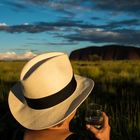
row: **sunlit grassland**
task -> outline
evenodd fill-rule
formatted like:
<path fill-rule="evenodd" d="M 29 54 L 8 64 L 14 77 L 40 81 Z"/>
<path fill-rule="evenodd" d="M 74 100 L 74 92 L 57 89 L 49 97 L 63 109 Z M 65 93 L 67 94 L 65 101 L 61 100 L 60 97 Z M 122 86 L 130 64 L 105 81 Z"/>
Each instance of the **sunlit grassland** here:
<path fill-rule="evenodd" d="M 112 128 L 112 139 L 138 139 L 140 136 L 140 61 L 95 61 L 97 62 L 74 61 L 73 63 L 74 71 L 78 74 L 92 78 L 95 82 L 95 87 L 89 99 L 87 99 L 91 101 L 89 102 L 95 102 L 103 105 L 103 109 L 108 115 L 110 119 L 110 123 Z M 84 109 L 84 104 L 83 107 Z"/>
<path fill-rule="evenodd" d="M 22 66 L 26 63 L 24 62 L 2 62 L 4 61 L 0 62 L 0 101 L 6 100 L 7 95 L 9 91 L 9 90 L 13 84 L 19 80 L 20 73 L 22 68 L 24 67 Z"/>
<path fill-rule="evenodd" d="M 81 74 L 85 76 L 93 78 L 95 80 L 101 81 L 105 81 L 107 80 L 111 82 L 115 80 L 127 80 L 129 81 L 134 79 L 135 82 L 140 82 L 140 61 L 132 61 L 128 60 L 130 61 L 98 61 L 94 62 L 84 61 L 73 61 L 73 66 L 76 73 Z"/>
<path fill-rule="evenodd" d="M 84 76 L 94 79 L 95 85 L 93 91 L 86 102 L 82 105 L 77 114 L 77 116 L 74 122 L 79 124 L 76 124 L 77 130 L 82 131 L 79 127 L 82 127 L 84 122 L 80 117 L 84 114 L 84 110 L 87 105 L 87 102 L 93 102 L 101 104 L 103 106 L 103 110 L 108 114 L 110 122 L 112 128 L 111 132 L 111 136 L 113 140 L 118 140 L 132 139 L 137 140 L 140 136 L 140 61 L 124 61 L 97 61 L 93 62 L 85 61 L 71 61 L 75 73 Z M 7 96 L 10 89 L 19 79 L 20 73 L 25 63 L 26 62 L 0 62 L 0 124 L 2 121 L 3 116 L 7 113 Z M 0 132 L 5 131 L 0 125 Z"/>

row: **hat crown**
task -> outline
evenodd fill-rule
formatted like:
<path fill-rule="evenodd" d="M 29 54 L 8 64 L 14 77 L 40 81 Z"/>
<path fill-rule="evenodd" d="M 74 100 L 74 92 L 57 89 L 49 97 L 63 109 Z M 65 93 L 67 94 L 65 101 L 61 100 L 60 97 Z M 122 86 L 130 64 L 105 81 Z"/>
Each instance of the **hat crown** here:
<path fill-rule="evenodd" d="M 24 91 L 24 96 L 28 98 L 35 99 L 46 97 L 54 94 L 58 92 L 68 85 L 68 84 L 71 80 L 73 76 L 73 72 L 71 64 L 67 55 L 63 53 L 59 53 L 55 52 L 53 53 L 49 53 L 37 56 L 27 63 L 24 67 L 21 73 L 21 78 L 20 76 L 23 85 Z"/>

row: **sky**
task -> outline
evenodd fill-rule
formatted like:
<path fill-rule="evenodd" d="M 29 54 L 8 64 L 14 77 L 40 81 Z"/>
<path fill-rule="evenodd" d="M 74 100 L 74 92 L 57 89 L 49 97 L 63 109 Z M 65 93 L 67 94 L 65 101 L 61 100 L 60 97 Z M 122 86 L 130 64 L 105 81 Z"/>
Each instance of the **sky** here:
<path fill-rule="evenodd" d="M 135 46 L 140 47 L 140 0 L 75 0 L 0 0 L 0 59 L 5 59 L 9 57 L 14 57 L 23 59 L 24 57 L 28 58 L 40 53 L 54 51 L 62 51 L 70 54 L 71 51 L 81 48 L 91 46 L 100 46 L 110 44 L 115 44 Z"/>

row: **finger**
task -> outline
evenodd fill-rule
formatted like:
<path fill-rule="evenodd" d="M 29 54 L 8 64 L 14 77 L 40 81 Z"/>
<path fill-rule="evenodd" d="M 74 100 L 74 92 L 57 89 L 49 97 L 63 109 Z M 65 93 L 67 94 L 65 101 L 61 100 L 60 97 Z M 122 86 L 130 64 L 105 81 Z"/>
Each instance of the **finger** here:
<path fill-rule="evenodd" d="M 99 130 L 97 129 L 93 126 L 89 124 L 86 125 L 86 126 L 88 130 L 89 130 L 95 134 L 97 134 Z"/>
<path fill-rule="evenodd" d="M 109 125 L 108 121 L 108 117 L 105 112 L 102 112 L 103 117 L 104 121 L 104 123 L 103 127 L 107 127 Z"/>

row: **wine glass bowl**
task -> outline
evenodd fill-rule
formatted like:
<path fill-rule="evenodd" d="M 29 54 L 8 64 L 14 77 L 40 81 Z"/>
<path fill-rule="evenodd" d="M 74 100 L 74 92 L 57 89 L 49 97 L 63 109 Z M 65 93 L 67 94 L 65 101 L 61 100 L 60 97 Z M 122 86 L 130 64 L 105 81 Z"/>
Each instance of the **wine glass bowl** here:
<path fill-rule="evenodd" d="M 94 127 L 98 129 L 102 128 L 103 123 L 104 119 L 103 121 L 102 110 L 102 106 L 97 104 L 91 103 L 87 106 L 87 108 L 85 112 L 85 120 L 86 124 L 90 124 L 94 126 Z"/>

